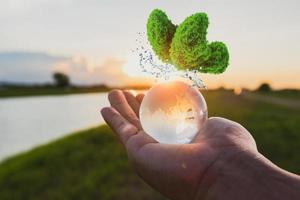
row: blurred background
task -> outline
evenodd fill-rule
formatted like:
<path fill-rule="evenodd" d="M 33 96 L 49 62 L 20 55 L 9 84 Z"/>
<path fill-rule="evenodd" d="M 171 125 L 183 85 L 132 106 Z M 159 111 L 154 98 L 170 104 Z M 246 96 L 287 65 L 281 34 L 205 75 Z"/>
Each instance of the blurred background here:
<path fill-rule="evenodd" d="M 125 152 L 109 128 L 104 123 L 99 111 L 103 107 L 108 105 L 107 92 L 114 88 L 127 89 L 136 92 L 145 92 L 155 81 L 151 76 L 141 73 L 137 57 L 132 52 L 137 46 L 138 33 L 145 32 L 147 18 L 152 9 L 159 8 L 165 11 L 176 25 L 195 12 L 203 11 L 208 14 L 210 22 L 207 36 L 209 41 L 219 40 L 227 44 L 230 54 L 230 64 L 226 72 L 220 75 L 200 75 L 209 90 L 201 90 L 208 104 L 209 116 L 222 116 L 238 122 L 247 128 L 255 138 L 260 152 L 280 167 L 295 173 L 300 174 L 300 38 L 300 2 L 296 0 L 278 1 L 280 0 L 248 1 L 230 0 L 226 1 L 208 0 L 199 1 L 193 0 L 188 2 L 176 0 L 153 1 L 139 0 L 130 1 L 114 0 L 0 0 L 0 194 L 1 199 L 165 199 L 138 178 L 128 163 Z"/>

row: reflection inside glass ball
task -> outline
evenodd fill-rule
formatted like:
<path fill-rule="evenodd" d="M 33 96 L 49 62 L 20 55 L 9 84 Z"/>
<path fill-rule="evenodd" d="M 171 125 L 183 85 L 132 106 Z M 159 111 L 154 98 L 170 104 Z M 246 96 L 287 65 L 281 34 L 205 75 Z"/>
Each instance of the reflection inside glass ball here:
<path fill-rule="evenodd" d="M 175 144 L 181 144 L 190 143 L 203 125 L 207 117 L 207 107 L 204 99 L 199 90 L 186 83 L 179 81 L 173 81 L 171 82 L 161 83 L 154 86 L 147 92 L 142 102 L 140 109 L 140 120 L 144 131 L 160 143 Z"/>

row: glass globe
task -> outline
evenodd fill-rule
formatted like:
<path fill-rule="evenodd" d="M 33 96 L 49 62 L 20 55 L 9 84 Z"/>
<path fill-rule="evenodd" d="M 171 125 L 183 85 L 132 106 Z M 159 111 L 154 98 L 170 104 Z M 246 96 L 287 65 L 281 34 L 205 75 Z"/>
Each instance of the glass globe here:
<path fill-rule="evenodd" d="M 160 143 L 175 144 L 183 144 L 190 143 L 202 127 L 207 118 L 207 108 L 205 100 L 199 91 L 199 90 L 184 82 L 180 81 L 172 81 L 157 84 L 152 87 L 146 94 L 141 104 L 140 111 L 140 120 L 144 131 Z"/>

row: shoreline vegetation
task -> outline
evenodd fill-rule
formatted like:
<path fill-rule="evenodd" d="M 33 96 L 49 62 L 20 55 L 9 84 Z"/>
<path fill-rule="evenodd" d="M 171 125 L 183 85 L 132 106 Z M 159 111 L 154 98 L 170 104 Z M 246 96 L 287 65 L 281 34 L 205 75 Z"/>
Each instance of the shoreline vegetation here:
<path fill-rule="evenodd" d="M 53 82 L 35 84 L 7 82 L 0 81 L 0 98 L 18 97 L 37 96 L 62 95 L 77 94 L 96 93 L 107 92 L 113 89 L 130 90 L 148 90 L 152 85 L 125 85 L 121 87 L 111 87 L 104 84 L 90 85 L 75 85 L 71 82 L 70 77 L 66 74 L 59 72 L 55 72 L 52 74 Z M 226 89 L 222 87 L 217 89 L 209 90 L 203 90 L 203 92 L 216 91 L 232 91 L 238 95 L 253 92 L 276 98 L 284 98 L 294 100 L 300 100 L 300 89 L 288 89 L 274 90 L 269 83 L 262 83 L 254 90 L 250 90 L 246 88 Z M 299 106 L 299 102 L 296 102 L 298 108 Z M 288 102 L 284 102 L 288 104 Z"/>
<path fill-rule="evenodd" d="M 9 82 L 0 82 L 0 98 L 17 97 L 55 95 L 83 94 L 88 93 L 94 93 L 107 92 L 113 89 L 130 90 L 145 90 L 149 89 L 152 85 L 125 85 L 121 87 L 111 87 L 107 85 L 103 84 L 91 85 L 75 85 L 71 82 L 70 77 L 66 74 L 59 72 L 55 72 L 52 74 L 53 82 L 36 84 L 15 83 Z M 256 90 L 251 90 L 244 88 L 236 88 L 239 90 L 227 89 L 221 87 L 217 89 L 209 90 L 203 90 L 204 93 L 208 91 L 232 91 L 236 94 L 255 92 L 259 94 L 262 94 L 279 98 L 300 99 L 300 89 L 291 89 L 273 90 L 269 83 L 261 83 Z"/>
<path fill-rule="evenodd" d="M 116 87 L 112 88 L 105 85 L 80 86 L 73 86 L 59 87 L 52 85 L 48 84 L 50 85 L 0 85 L 0 98 L 16 97 L 35 96 L 56 95 L 82 94 L 89 93 L 94 93 L 107 92 L 113 89 L 117 89 L 136 90 L 143 90 L 148 89 L 151 87 L 146 85 L 144 86 L 136 86 Z"/>
<path fill-rule="evenodd" d="M 2 82 L 0 80 L 0 98 L 11 97 L 37 96 L 50 95 L 61 95 L 76 94 L 93 93 L 106 92 L 112 89 L 142 90 L 147 89 L 151 86 L 147 85 L 138 85 L 140 86 L 132 85 L 128 85 L 121 87 L 117 87 L 113 88 L 108 86 L 104 84 L 86 85 L 76 85 L 71 82 L 70 78 L 67 74 L 59 72 L 55 72 L 52 74 L 53 82 L 43 83 L 30 84 L 26 83 Z"/>
<path fill-rule="evenodd" d="M 0 84 L 0 98 L 18 97 L 37 96 L 62 95 L 78 94 L 95 93 L 107 92 L 114 89 L 129 90 L 147 90 L 152 86 L 148 85 L 136 86 L 134 85 L 130 86 L 130 85 L 122 87 L 110 87 L 106 85 L 94 85 L 86 86 L 74 85 L 70 85 L 63 87 L 57 87 L 56 85 L 48 84 L 42 84 L 38 85 L 32 84 L 33 85 L 13 84 Z M 261 90 L 260 87 L 255 90 L 242 89 L 240 92 L 247 92 L 245 93 L 253 92 L 264 95 L 271 96 L 279 98 L 296 99 L 300 100 L 300 89 L 291 89 L 271 90 L 273 89 L 265 90 Z M 235 91 L 232 89 L 226 89 L 220 86 L 220 88 L 208 90 L 206 91 Z"/>

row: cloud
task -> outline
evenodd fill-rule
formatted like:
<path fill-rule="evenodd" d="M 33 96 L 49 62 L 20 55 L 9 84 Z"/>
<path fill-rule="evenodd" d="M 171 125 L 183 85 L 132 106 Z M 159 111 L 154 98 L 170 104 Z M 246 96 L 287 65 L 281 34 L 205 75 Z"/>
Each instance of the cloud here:
<path fill-rule="evenodd" d="M 83 56 L 66 57 L 64 56 L 56 56 L 43 53 L 13 52 L 8 52 L 4 53 L 0 53 L 0 82 L 38 83 L 52 82 L 52 74 L 57 71 L 65 73 L 69 75 L 73 83 L 78 84 L 90 85 L 93 84 L 106 84 L 112 86 L 121 86 L 131 84 L 143 84 L 150 83 L 152 79 L 146 79 L 143 77 L 132 77 L 123 72 L 123 65 L 127 62 L 124 60 L 112 57 L 104 59 L 100 62 L 93 62 L 89 59 Z"/>
<path fill-rule="evenodd" d="M 91 61 L 84 57 L 80 56 L 76 56 L 71 59 L 62 61 L 57 63 L 54 67 L 55 71 L 59 71 L 70 75 L 72 79 L 75 83 L 84 84 L 104 84 L 116 86 L 128 85 L 141 84 L 145 84 L 153 82 L 150 78 L 140 77 L 136 76 L 132 77 L 123 72 L 123 67 L 126 63 L 126 61 L 121 59 L 111 57 L 103 60 L 99 63 L 91 63 Z"/>
<path fill-rule="evenodd" d="M 1 8 L 0 6 L 1 15 L 11 15 L 22 14 L 35 11 L 35 9 L 47 8 L 48 6 L 55 5 L 67 5 L 71 3 L 71 0 L 63 0 L 55 1 L 55 2 L 52 0 L 25 0 L 27 1 L 21 0 L 11 0 L 7 1 L 1 1 Z"/>
<path fill-rule="evenodd" d="M 0 55 L 0 82 L 14 82 L 35 83 L 49 82 L 52 78 L 51 76 L 53 69 L 53 65 L 58 62 L 68 59 L 68 58 L 60 56 L 51 56 L 47 54 L 43 53 L 16 52 L 2 52 Z"/>

